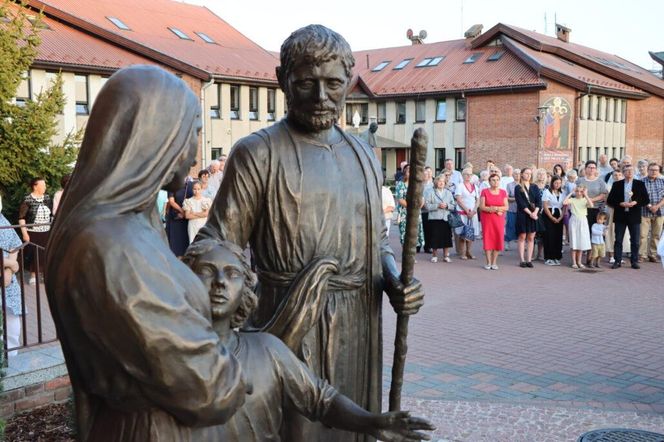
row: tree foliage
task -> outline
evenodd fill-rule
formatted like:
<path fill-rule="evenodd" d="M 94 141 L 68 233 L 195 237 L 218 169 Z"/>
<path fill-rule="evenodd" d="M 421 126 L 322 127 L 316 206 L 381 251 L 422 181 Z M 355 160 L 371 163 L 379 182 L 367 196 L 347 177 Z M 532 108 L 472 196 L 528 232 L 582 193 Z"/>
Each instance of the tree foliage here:
<path fill-rule="evenodd" d="M 52 141 L 57 134 L 57 116 L 62 113 L 66 99 L 62 91 L 62 77 L 58 75 L 49 87 L 21 105 L 15 103 L 14 98 L 24 75 L 28 72 L 36 56 L 40 42 L 39 32 L 42 27 L 41 15 L 27 9 L 26 3 L 9 0 L 0 0 L 0 193 L 3 197 L 3 211 L 11 221 L 16 221 L 15 214 L 21 199 L 27 192 L 30 179 L 37 176 L 45 178 L 50 191 L 58 190 L 61 177 L 70 172 L 77 155 L 82 131 L 65 135 L 62 143 L 54 145 Z"/>

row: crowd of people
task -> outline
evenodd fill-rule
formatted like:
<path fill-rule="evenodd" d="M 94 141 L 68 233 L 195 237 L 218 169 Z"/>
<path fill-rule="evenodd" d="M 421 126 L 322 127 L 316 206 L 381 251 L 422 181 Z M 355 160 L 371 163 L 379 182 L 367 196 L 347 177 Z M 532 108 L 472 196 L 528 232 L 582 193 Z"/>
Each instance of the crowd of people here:
<path fill-rule="evenodd" d="M 634 166 L 630 155 L 618 160 L 601 154 L 597 161 L 590 160 L 580 163 L 573 169 L 570 164 L 556 164 L 550 171 L 533 165 L 518 169 L 508 164 L 500 170 L 492 160 L 487 161 L 485 170 L 476 171 L 471 163 L 466 163 L 461 172 L 455 170 L 452 159 L 445 160 L 445 167 L 435 178 L 430 167 L 425 168 L 425 180 L 417 251 L 431 254 L 431 262 L 451 262 L 451 251 L 454 245 L 457 258 L 463 260 L 473 259 L 472 246 L 475 240 L 482 240 L 486 270 L 498 270 L 498 256 L 510 248 L 510 243 L 516 240 L 520 268 L 533 268 L 533 261 L 540 261 L 549 266 L 561 266 L 564 246 L 569 246 L 571 268 L 601 267 L 604 257 L 613 269 L 621 267 L 628 255 L 632 269 L 638 269 L 643 262 L 661 262 L 664 246 L 661 240 L 664 221 L 664 178 L 661 164 L 643 159 Z M 388 231 L 395 212 L 402 245 L 406 228 L 407 192 L 410 176 L 409 165 L 404 161 L 396 175 L 395 200 L 387 188 L 383 188 L 383 203 Z"/>

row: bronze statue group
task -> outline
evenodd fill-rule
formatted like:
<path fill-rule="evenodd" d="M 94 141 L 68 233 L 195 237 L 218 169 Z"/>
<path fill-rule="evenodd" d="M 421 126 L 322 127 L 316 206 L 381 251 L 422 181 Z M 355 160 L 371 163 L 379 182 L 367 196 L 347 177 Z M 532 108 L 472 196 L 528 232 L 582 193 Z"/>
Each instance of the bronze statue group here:
<path fill-rule="evenodd" d="M 335 126 L 346 95 L 354 62 L 350 48 L 341 36 L 323 26 L 311 25 L 294 32 L 283 44 L 277 78 L 287 97 L 289 113 L 284 120 L 238 141 L 227 161 L 221 186 L 203 226 L 181 260 L 171 253 L 155 203 L 159 190 L 177 191 L 195 161 L 201 124 L 199 100 L 179 78 L 156 67 L 136 66 L 118 71 L 105 84 L 92 111 L 76 167 L 62 201 L 49 241 L 46 274 L 47 294 L 73 386 L 79 438 L 86 441 L 147 441 L 218 440 L 241 441 L 347 441 L 360 440 L 411 441 L 429 439 L 430 422 L 401 411 L 381 413 L 382 377 L 381 294 L 385 292 L 398 315 L 416 314 L 424 301 L 421 283 L 401 284 L 393 253 L 388 245 L 381 204 L 382 174 L 370 146 Z M 257 273 L 248 268 L 241 251 L 250 246 Z"/>

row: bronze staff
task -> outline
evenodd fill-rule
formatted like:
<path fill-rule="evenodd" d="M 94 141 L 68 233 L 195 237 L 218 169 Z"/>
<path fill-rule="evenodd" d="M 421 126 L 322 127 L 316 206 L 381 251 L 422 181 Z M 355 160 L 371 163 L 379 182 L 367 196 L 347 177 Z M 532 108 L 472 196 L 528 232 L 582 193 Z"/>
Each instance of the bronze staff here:
<path fill-rule="evenodd" d="M 424 129 L 420 128 L 414 131 L 411 141 L 410 166 L 410 176 L 406 199 L 407 203 L 407 211 L 406 228 L 403 245 L 402 256 L 402 268 L 400 279 L 404 286 L 410 285 L 414 278 L 414 268 L 416 248 L 418 238 L 419 222 L 424 181 L 424 170 L 427 150 L 428 138 Z M 407 349 L 407 342 L 409 315 L 398 314 L 395 340 L 395 348 L 393 361 L 391 386 L 389 398 L 389 411 L 400 411 L 401 394 Z"/>

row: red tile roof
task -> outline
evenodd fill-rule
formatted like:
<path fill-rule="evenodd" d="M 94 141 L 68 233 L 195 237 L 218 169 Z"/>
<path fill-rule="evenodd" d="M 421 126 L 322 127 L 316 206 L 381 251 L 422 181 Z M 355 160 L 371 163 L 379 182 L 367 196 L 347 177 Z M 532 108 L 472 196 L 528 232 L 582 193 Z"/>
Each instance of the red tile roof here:
<path fill-rule="evenodd" d="M 647 70 L 616 55 L 611 54 L 571 42 L 564 42 L 555 37 L 548 36 L 513 26 L 499 23 L 473 41 L 473 47 L 481 47 L 501 35 L 505 35 L 537 51 L 556 55 L 609 77 L 653 94 L 664 97 L 664 81 Z"/>
<path fill-rule="evenodd" d="M 168 0 L 30 0 L 29 4 L 36 8 L 43 8 L 46 14 L 138 52 L 146 56 L 203 79 L 212 77 L 229 78 L 240 80 L 276 83 L 274 68 L 278 63 L 274 56 L 246 37 L 212 12 L 204 7 Z M 117 17 L 132 30 L 121 30 L 106 17 Z M 189 36 L 191 40 L 178 38 L 168 27 L 178 29 Z M 202 32 L 214 40 L 214 44 L 207 43 L 195 32 Z"/>
<path fill-rule="evenodd" d="M 43 17 L 42 21 L 48 28 L 40 29 L 41 44 L 37 48 L 37 53 L 33 65 L 37 67 L 54 68 L 63 68 L 70 65 L 73 69 L 104 73 L 111 73 L 120 68 L 136 64 L 154 64 L 151 60 L 101 40 L 47 17 Z"/>
<path fill-rule="evenodd" d="M 543 88 L 546 84 L 536 72 L 513 54 L 507 51 L 496 61 L 486 60 L 493 54 L 504 49 L 499 47 L 469 48 L 465 40 L 451 41 L 354 52 L 356 63 L 354 72 L 370 94 L 381 97 L 404 95 L 466 92 L 536 87 Z M 415 67 L 424 58 L 446 56 L 437 66 Z M 402 70 L 393 69 L 399 62 L 408 58 L 414 59 Z M 385 68 L 377 72 L 372 72 L 373 68 L 383 61 L 390 62 Z M 476 53 L 481 54 L 474 63 L 463 63 L 467 58 Z"/>
<path fill-rule="evenodd" d="M 637 98 L 645 98 L 649 96 L 643 90 L 615 80 L 592 70 L 571 62 L 553 54 L 537 51 L 506 36 L 500 36 L 504 45 L 530 66 L 543 76 L 555 79 L 578 89 L 592 91 L 609 95 L 630 96 Z"/>

